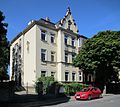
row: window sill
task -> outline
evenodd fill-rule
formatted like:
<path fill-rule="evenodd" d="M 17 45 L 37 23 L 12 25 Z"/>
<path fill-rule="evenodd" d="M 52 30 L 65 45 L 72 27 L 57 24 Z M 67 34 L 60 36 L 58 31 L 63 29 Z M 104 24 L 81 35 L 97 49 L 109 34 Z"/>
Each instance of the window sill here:
<path fill-rule="evenodd" d="M 47 62 L 45 61 L 41 61 L 41 65 L 47 65 Z"/>
<path fill-rule="evenodd" d="M 47 43 L 47 40 L 42 40 L 41 38 L 41 41 Z"/>
<path fill-rule="evenodd" d="M 68 45 L 70 44 L 65 44 L 66 47 L 71 47 L 75 49 L 76 47 L 77 46 Z"/>

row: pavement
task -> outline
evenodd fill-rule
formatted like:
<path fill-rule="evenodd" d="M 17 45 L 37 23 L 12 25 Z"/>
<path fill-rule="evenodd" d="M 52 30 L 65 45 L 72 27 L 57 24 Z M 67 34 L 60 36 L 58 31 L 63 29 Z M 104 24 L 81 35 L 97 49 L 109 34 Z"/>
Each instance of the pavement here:
<path fill-rule="evenodd" d="M 43 97 L 38 97 L 38 95 L 34 93 L 27 93 L 27 94 L 24 92 L 20 92 L 22 93 L 16 93 L 15 97 L 10 101 L 8 102 L 2 102 L 0 103 L 0 107 L 36 107 L 45 106 L 54 105 L 67 102 L 71 101 L 75 101 L 75 100 L 74 96 L 66 96 L 62 97 L 64 96 L 56 97 L 51 95 L 47 95 Z M 111 94 L 105 94 L 102 96 L 109 96 L 113 94 Z"/>
<path fill-rule="evenodd" d="M 27 93 L 26 95 L 26 92 L 19 92 L 15 94 L 15 95 L 10 101 L 6 102 L 0 102 L 0 107 L 36 107 L 45 106 L 54 105 L 67 102 L 70 101 L 71 97 L 63 96 L 58 96 L 60 97 L 56 96 L 58 97 L 52 95 L 48 95 L 41 97 L 40 97 L 35 93 Z"/>

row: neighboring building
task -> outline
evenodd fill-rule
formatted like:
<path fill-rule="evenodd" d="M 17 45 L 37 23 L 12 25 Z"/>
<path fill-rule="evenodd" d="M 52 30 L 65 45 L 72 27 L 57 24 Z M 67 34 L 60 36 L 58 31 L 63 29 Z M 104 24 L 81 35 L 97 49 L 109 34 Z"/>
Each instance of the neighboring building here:
<path fill-rule="evenodd" d="M 10 76 L 11 80 L 15 80 L 16 81 L 18 85 L 29 86 L 33 86 L 35 83 L 36 79 L 42 76 L 54 76 L 55 79 L 60 82 L 70 82 L 74 81 L 79 82 L 83 82 L 83 74 L 81 70 L 80 69 L 73 66 L 72 63 L 73 60 L 78 53 L 85 39 L 87 39 L 87 38 L 83 36 L 78 34 L 78 29 L 75 22 L 73 18 L 69 6 L 66 14 L 65 17 L 58 22 L 56 23 L 52 23 L 49 18 L 43 19 L 37 20 L 39 21 L 33 20 L 29 23 L 27 28 L 16 36 L 11 43 L 10 50 Z"/>

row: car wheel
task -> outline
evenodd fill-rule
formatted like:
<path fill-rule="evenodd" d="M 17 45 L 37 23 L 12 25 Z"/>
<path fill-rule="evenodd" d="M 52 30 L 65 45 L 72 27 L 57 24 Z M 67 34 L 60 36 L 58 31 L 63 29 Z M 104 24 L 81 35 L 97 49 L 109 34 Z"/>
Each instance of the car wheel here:
<path fill-rule="evenodd" d="M 88 97 L 88 100 L 91 100 L 92 98 L 90 94 Z"/>

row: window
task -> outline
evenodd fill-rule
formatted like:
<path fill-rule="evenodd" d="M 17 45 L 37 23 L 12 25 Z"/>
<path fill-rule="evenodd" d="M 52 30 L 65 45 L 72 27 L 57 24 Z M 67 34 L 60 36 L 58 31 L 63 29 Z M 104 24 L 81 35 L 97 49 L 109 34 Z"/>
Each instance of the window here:
<path fill-rule="evenodd" d="M 68 81 L 69 73 L 70 72 L 65 72 L 65 81 Z"/>
<path fill-rule="evenodd" d="M 68 63 L 68 53 L 65 53 L 65 63 Z"/>
<path fill-rule="evenodd" d="M 75 73 L 72 73 L 72 81 L 75 81 Z"/>
<path fill-rule="evenodd" d="M 79 81 L 83 80 L 82 79 L 82 73 L 83 72 L 79 71 Z"/>
<path fill-rule="evenodd" d="M 75 40 L 76 39 L 72 38 L 72 45 L 74 48 L 75 44 Z"/>
<path fill-rule="evenodd" d="M 55 60 L 55 52 L 51 52 L 51 61 L 54 62 Z"/>
<path fill-rule="evenodd" d="M 70 31 L 70 27 L 72 23 L 69 19 L 68 24 L 68 28 Z"/>
<path fill-rule="evenodd" d="M 72 54 L 72 63 L 76 55 L 74 54 Z"/>
<path fill-rule="evenodd" d="M 41 30 L 41 40 L 46 41 L 47 41 L 46 32 L 47 31 Z"/>
<path fill-rule="evenodd" d="M 42 61 L 46 61 L 46 49 L 41 49 L 41 59 Z"/>
<path fill-rule="evenodd" d="M 45 77 L 46 75 L 46 71 L 41 71 L 41 77 Z"/>
<path fill-rule="evenodd" d="M 54 77 L 55 77 L 55 72 L 51 72 L 51 76 Z"/>
<path fill-rule="evenodd" d="M 91 82 L 92 82 L 92 75 L 89 74 L 88 77 L 88 81 Z"/>
<path fill-rule="evenodd" d="M 55 35 L 53 34 L 51 34 L 51 43 L 55 43 Z"/>
<path fill-rule="evenodd" d="M 66 46 L 67 44 L 68 36 L 65 35 L 64 39 L 65 43 Z"/>

